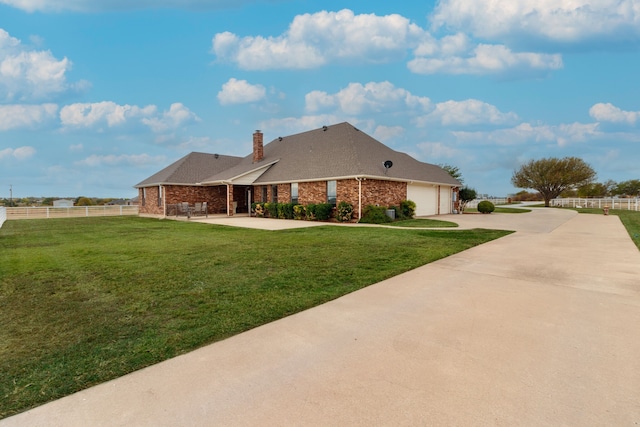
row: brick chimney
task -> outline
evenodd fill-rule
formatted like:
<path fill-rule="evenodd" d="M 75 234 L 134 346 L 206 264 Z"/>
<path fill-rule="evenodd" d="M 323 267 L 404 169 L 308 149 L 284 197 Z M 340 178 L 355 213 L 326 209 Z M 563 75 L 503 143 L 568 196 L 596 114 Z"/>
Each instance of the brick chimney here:
<path fill-rule="evenodd" d="M 264 159 L 263 140 L 263 135 L 260 130 L 256 130 L 253 136 L 253 163 L 256 163 Z"/>

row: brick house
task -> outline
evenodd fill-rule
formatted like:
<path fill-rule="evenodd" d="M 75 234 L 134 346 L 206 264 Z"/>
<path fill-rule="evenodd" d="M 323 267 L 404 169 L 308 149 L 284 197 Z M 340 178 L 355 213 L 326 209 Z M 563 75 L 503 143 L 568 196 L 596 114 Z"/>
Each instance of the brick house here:
<path fill-rule="evenodd" d="M 359 218 L 367 205 L 392 206 L 408 199 L 416 202 L 416 215 L 421 216 L 453 213 L 457 202 L 457 194 L 460 183 L 439 166 L 421 162 L 404 153 L 393 150 L 348 123 L 342 123 L 284 137 L 279 137 L 264 146 L 262 132 L 256 131 L 253 135 L 253 153 L 245 157 L 240 157 L 192 152 L 138 184 L 140 214 L 167 216 L 168 206 L 185 202 L 191 204 L 207 202 L 208 213 L 232 215 L 239 213 L 249 213 L 251 202 L 274 202 L 285 203 L 296 202 L 300 204 L 350 202 L 354 207 L 354 216 Z"/>

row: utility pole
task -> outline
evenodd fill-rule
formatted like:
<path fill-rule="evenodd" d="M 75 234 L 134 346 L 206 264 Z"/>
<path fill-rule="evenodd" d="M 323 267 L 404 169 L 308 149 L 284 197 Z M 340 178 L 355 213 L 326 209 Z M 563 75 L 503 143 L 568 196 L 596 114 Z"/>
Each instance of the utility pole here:
<path fill-rule="evenodd" d="M 10 184 L 10 199 L 9 204 L 10 202 L 9 206 L 11 207 L 13 206 L 12 201 L 12 184 Z"/>

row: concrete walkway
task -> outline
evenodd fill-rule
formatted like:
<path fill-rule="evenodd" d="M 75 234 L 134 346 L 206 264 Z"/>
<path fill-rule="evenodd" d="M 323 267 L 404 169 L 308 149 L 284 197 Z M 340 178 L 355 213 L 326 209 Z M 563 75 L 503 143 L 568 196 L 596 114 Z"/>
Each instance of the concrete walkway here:
<path fill-rule="evenodd" d="M 555 209 L 539 209 L 529 214 L 456 215 L 464 227 L 513 228 L 518 232 L 363 289 L 336 300 L 4 420 L 0 426 L 131 426 L 444 425 L 487 426 L 603 425 L 640 426 L 640 254 L 616 216 L 582 215 Z"/>

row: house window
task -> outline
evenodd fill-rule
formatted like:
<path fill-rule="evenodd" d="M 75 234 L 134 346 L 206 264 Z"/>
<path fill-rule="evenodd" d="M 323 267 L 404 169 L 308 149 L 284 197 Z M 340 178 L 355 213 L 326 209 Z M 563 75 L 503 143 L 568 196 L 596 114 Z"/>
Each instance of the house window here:
<path fill-rule="evenodd" d="M 334 179 L 333 181 L 327 181 L 327 203 L 334 205 L 336 205 L 337 195 L 337 183 Z"/>
<path fill-rule="evenodd" d="M 145 206 L 146 204 L 146 189 L 144 186 L 142 189 L 142 198 L 141 202 L 142 206 Z"/>
<path fill-rule="evenodd" d="M 162 186 L 158 186 L 158 206 L 161 207 L 162 205 Z"/>
<path fill-rule="evenodd" d="M 292 183 L 291 186 L 291 203 L 296 204 L 298 204 L 298 183 Z"/>
<path fill-rule="evenodd" d="M 262 196 L 261 201 L 263 202 L 267 202 L 268 198 L 268 190 L 267 186 L 262 186 Z"/>
<path fill-rule="evenodd" d="M 278 189 L 277 185 L 272 185 L 272 202 L 277 203 L 278 201 Z"/>

